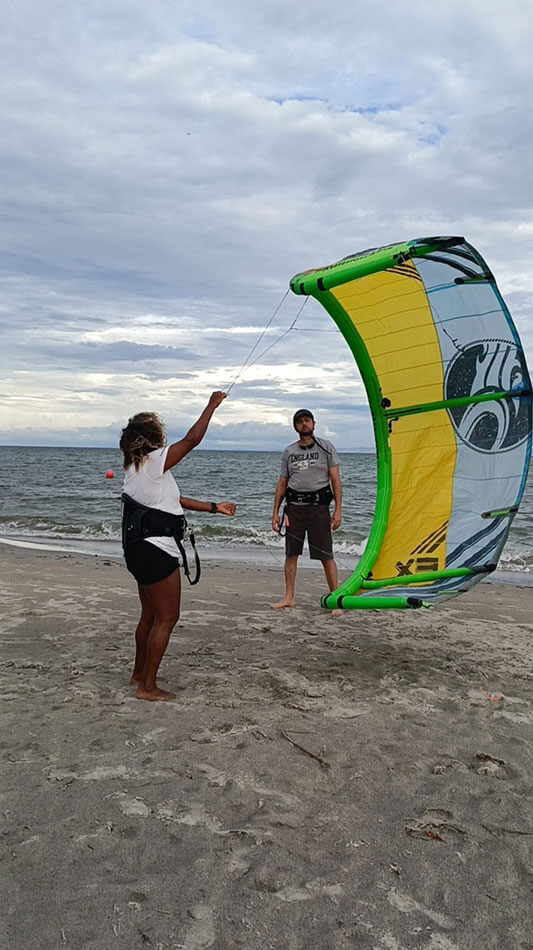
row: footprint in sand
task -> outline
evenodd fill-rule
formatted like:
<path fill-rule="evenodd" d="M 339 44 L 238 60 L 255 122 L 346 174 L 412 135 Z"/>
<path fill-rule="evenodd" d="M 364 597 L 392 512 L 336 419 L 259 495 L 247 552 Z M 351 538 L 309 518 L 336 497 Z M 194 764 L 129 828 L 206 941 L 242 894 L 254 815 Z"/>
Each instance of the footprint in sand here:
<path fill-rule="evenodd" d="M 119 801 L 119 806 L 123 814 L 128 817 L 143 818 L 149 817 L 152 813 L 152 809 L 140 798 L 130 798 L 122 793 L 117 793 L 116 797 Z"/>
<path fill-rule="evenodd" d="M 414 913 L 418 913 L 424 916 L 442 929 L 449 930 L 456 928 L 456 921 L 452 918 L 440 912 L 425 907 L 409 895 L 401 892 L 395 888 L 391 888 L 387 895 L 387 899 L 392 906 L 402 913 L 410 915 Z"/>
<path fill-rule="evenodd" d="M 344 889 L 341 883 L 326 883 L 319 879 L 309 881 L 302 885 L 288 884 L 274 877 L 269 872 L 255 878 L 255 888 L 259 891 L 265 891 L 271 894 L 281 901 L 290 903 L 310 900 L 317 897 L 324 896 L 328 897 L 334 902 L 343 895 Z"/>
<path fill-rule="evenodd" d="M 199 950 L 210 947 L 214 944 L 215 938 L 214 916 L 212 908 L 206 904 L 198 904 L 188 909 L 187 913 L 192 922 L 188 928 L 184 941 L 179 946 L 184 950 Z"/>

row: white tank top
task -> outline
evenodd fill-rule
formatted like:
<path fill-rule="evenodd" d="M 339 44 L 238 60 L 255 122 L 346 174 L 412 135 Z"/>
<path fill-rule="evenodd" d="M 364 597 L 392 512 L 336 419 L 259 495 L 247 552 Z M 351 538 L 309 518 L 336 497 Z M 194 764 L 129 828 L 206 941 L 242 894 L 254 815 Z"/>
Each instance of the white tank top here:
<path fill-rule="evenodd" d="M 123 484 L 124 492 L 141 504 L 178 515 L 183 514 L 183 509 L 180 503 L 180 492 L 179 487 L 170 470 L 164 471 L 164 467 L 169 446 L 155 450 L 148 455 L 137 472 L 133 464 L 126 469 Z M 172 556 L 178 556 L 178 549 L 174 539 L 167 537 L 155 537 L 145 539 Z"/>

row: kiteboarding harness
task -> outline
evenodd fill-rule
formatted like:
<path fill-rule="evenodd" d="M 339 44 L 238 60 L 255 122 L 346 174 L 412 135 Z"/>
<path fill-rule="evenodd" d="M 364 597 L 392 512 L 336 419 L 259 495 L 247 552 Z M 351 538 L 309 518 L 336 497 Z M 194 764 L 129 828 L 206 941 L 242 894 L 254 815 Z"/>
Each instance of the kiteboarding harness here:
<path fill-rule="evenodd" d="M 195 544 L 194 532 L 189 529 L 184 515 L 178 515 L 143 505 L 124 492 L 121 497 L 123 505 L 122 530 L 122 542 L 124 550 L 132 544 L 154 537 L 170 537 L 174 539 L 182 559 L 183 570 L 190 584 L 194 585 L 198 583 L 201 573 L 200 559 Z M 194 554 L 195 566 L 195 576 L 191 579 L 187 556 L 183 543 L 186 538 L 190 543 Z"/>

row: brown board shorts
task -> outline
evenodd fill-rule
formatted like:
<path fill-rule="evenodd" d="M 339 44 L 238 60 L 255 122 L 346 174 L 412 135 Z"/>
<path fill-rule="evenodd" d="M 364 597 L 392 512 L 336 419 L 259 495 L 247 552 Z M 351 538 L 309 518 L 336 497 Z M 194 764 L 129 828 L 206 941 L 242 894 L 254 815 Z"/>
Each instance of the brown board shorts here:
<path fill-rule="evenodd" d="M 331 526 L 329 506 L 324 504 L 312 505 L 303 505 L 287 504 L 287 510 L 285 528 L 286 556 L 297 556 L 302 554 L 305 536 L 307 532 L 310 558 L 323 561 L 333 559 Z"/>

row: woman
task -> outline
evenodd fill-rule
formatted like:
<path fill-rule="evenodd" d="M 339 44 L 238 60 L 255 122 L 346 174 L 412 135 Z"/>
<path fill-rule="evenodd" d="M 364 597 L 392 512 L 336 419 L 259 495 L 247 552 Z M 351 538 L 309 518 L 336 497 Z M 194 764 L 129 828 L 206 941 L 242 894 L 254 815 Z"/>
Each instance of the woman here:
<path fill-rule="evenodd" d="M 214 412 L 227 395 L 222 392 L 214 392 L 199 418 L 183 438 L 169 446 L 166 442 L 164 423 L 154 413 L 140 413 L 132 417 L 122 432 L 120 446 L 124 456 L 124 491 L 133 502 L 150 509 L 169 513 L 173 516 L 183 515 L 183 509 L 233 515 L 237 506 L 230 502 L 204 502 L 182 496 L 170 470 L 201 442 Z M 181 584 L 176 540 L 166 532 L 166 536 L 149 536 L 125 546 L 126 565 L 137 581 L 141 608 L 141 615 L 135 632 L 136 652 L 131 683 L 137 685 L 136 697 L 145 700 L 174 700 L 175 694 L 156 686 L 156 674 L 168 644 L 171 632 L 180 617 Z M 156 514 L 155 521 L 165 518 Z"/>

